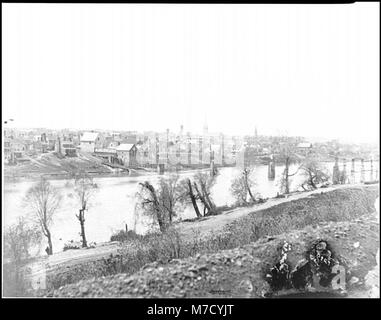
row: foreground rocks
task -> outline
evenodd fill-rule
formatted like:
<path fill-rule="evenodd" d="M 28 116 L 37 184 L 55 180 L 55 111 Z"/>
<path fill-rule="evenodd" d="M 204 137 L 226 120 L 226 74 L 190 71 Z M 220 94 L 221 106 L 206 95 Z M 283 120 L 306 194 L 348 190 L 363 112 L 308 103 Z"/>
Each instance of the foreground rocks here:
<path fill-rule="evenodd" d="M 296 293 L 302 296 L 307 294 L 312 289 L 308 287 L 298 290 L 291 288 L 283 290 L 273 290 L 266 279 L 268 272 L 281 258 L 282 249 L 286 241 L 291 248 L 287 253 L 287 263 L 292 269 L 306 257 L 306 252 L 313 242 L 320 238 L 328 242 L 334 256 L 345 268 L 346 272 L 345 277 L 346 286 L 341 295 L 368 296 L 371 289 L 376 290 L 369 287 L 369 278 L 373 277 L 373 282 L 377 275 L 370 273 L 376 266 L 376 255 L 379 248 L 379 224 L 375 215 L 367 214 L 352 221 L 322 223 L 296 231 L 274 236 L 262 238 L 255 242 L 235 249 L 225 250 L 211 254 L 205 254 L 181 260 L 174 259 L 167 264 L 152 263 L 145 266 L 138 272 L 131 276 L 122 274 L 83 281 L 62 287 L 51 294 L 55 297 L 177 297 L 252 297 L 256 298 L 271 297 Z"/>

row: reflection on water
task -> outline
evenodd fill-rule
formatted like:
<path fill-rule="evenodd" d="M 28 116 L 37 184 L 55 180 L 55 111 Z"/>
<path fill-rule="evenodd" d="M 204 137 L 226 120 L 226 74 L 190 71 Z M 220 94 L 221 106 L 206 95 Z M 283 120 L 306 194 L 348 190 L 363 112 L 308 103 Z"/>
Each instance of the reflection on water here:
<path fill-rule="evenodd" d="M 85 215 L 86 220 L 85 224 L 88 241 L 102 242 L 109 240 L 112 233 L 117 230 L 125 228 L 126 223 L 130 229 L 135 228 L 138 233 L 144 233 L 149 227 L 145 218 L 136 219 L 134 214 L 136 202 L 136 193 L 139 189 L 139 183 L 148 180 L 154 184 L 158 181 L 159 176 L 153 175 L 137 177 L 118 177 L 96 178 L 95 182 L 98 188 Z M 72 181 L 60 180 L 52 180 L 51 183 L 60 190 L 63 196 L 63 202 L 56 214 L 52 228 L 54 250 L 62 250 L 63 244 L 71 239 L 80 240 L 80 224 L 75 216 L 78 212 L 79 207 L 73 194 Z M 19 215 L 28 215 L 28 209 L 25 205 L 23 199 L 32 182 L 12 182 L 4 184 L 3 219 L 3 225 L 10 225 Z M 222 168 L 212 191 L 212 197 L 218 206 L 233 204 L 234 200 L 229 192 L 231 181 L 239 172 L 239 168 Z M 278 183 L 283 167 L 276 167 L 276 179 L 270 182 L 267 177 L 267 166 L 261 165 L 256 167 L 253 175 L 256 182 L 255 191 L 259 193 L 264 197 L 274 197 L 279 189 Z M 188 207 L 178 216 L 183 219 L 195 217 L 192 207 Z M 297 186 L 301 176 L 295 176 L 292 182 L 292 187 Z M 191 177 L 195 172 L 185 172 L 180 174 L 181 177 Z M 334 163 L 328 163 L 327 168 L 332 169 Z M 298 167 L 294 166 L 289 169 L 292 173 Z M 349 165 L 346 170 L 351 170 Z"/>

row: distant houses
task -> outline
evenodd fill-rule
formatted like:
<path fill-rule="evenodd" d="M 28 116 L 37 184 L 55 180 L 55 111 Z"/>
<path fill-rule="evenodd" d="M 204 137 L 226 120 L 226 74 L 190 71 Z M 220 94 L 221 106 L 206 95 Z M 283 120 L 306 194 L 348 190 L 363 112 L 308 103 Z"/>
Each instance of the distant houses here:
<path fill-rule="evenodd" d="M 101 158 L 105 161 L 112 164 L 115 163 L 119 163 L 117 153 L 118 152 L 114 149 L 116 148 L 95 148 L 94 155 L 100 158 Z"/>
<path fill-rule="evenodd" d="M 81 151 L 84 152 L 92 153 L 94 152 L 96 148 L 103 148 L 104 138 L 102 134 L 98 132 L 84 132 L 80 139 L 80 144 L 79 146 Z"/>
<path fill-rule="evenodd" d="M 312 143 L 308 142 L 302 142 L 298 144 L 297 144 L 296 148 L 298 153 L 302 154 L 302 155 L 306 156 L 311 152 L 313 147 Z"/>
<path fill-rule="evenodd" d="M 18 139 L 13 139 L 12 141 L 11 139 L 10 145 L 12 152 L 13 153 L 15 158 L 22 158 L 27 150 L 27 146 L 26 145 L 22 140 Z"/>
<path fill-rule="evenodd" d="M 128 143 L 124 143 L 122 144 L 121 144 L 115 148 L 118 159 L 122 160 L 121 161 L 121 164 L 127 166 L 137 166 L 137 154 L 138 150 L 135 144 Z"/>
<path fill-rule="evenodd" d="M 4 157 L 5 163 L 10 164 L 14 164 L 18 162 L 27 161 L 25 158 L 26 153 L 30 150 L 29 148 L 29 144 L 25 142 L 21 139 L 16 139 L 4 138 Z"/>
<path fill-rule="evenodd" d="M 55 152 L 61 155 L 62 156 L 73 157 L 77 156 L 77 149 L 74 143 L 70 140 L 69 140 L 65 137 L 59 137 L 54 141 L 56 141 L 55 150 Z"/>
<path fill-rule="evenodd" d="M 7 134 L 4 152 L 4 158 L 9 159 L 17 157 L 22 158 L 22 153 L 32 157 L 46 153 L 53 152 L 62 157 L 74 157 L 82 153 L 87 153 L 101 158 L 108 163 L 113 163 L 129 167 L 136 166 L 156 168 L 159 164 L 166 168 L 175 167 L 202 167 L 209 166 L 212 160 L 217 165 L 235 165 L 235 154 L 243 143 L 238 137 L 226 136 L 220 133 L 210 133 L 206 131 L 201 134 L 184 133 L 182 127 L 177 133 L 169 130 L 158 132 L 149 131 L 140 133 L 133 131 L 110 132 L 104 131 L 89 131 L 81 132 L 67 129 L 57 130 L 34 129 L 29 131 L 8 130 Z"/>
<path fill-rule="evenodd" d="M 4 148 L 3 146 L 4 157 L 5 163 L 10 163 L 11 161 L 12 154 L 11 149 L 11 139 L 10 139 L 6 137 L 4 139 Z"/>

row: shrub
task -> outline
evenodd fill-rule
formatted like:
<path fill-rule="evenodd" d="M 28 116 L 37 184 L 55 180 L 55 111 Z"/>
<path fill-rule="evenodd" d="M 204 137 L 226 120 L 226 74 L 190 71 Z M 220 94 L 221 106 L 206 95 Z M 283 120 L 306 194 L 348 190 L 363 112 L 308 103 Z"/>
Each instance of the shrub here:
<path fill-rule="evenodd" d="M 82 242 L 78 241 L 70 240 L 70 241 L 65 243 L 63 249 L 63 251 L 80 249 L 84 246 L 82 246 Z M 89 242 L 86 248 L 95 248 L 96 246 L 96 242 Z"/>
<path fill-rule="evenodd" d="M 70 241 L 64 244 L 63 251 L 71 250 L 74 249 L 78 249 L 82 248 L 82 243 L 78 241 L 70 240 Z"/>
<path fill-rule="evenodd" d="M 136 233 L 135 231 L 131 230 L 125 231 L 127 230 L 121 230 L 111 236 L 110 241 L 114 241 L 125 242 L 127 241 L 141 239 L 142 236 Z"/>
<path fill-rule="evenodd" d="M 29 224 L 25 218 L 20 217 L 15 224 L 7 227 L 4 232 L 4 252 L 3 256 L 4 260 L 3 269 L 3 294 L 8 297 L 27 296 L 27 292 L 30 288 L 30 283 L 28 283 L 27 278 L 28 271 L 24 266 L 27 261 L 31 258 L 30 250 L 41 242 L 41 235 L 36 227 Z"/>

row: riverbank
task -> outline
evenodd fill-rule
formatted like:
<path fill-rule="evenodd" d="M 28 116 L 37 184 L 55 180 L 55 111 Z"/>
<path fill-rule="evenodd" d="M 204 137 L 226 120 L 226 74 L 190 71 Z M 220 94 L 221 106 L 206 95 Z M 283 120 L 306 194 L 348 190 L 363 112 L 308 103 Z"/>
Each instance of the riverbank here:
<path fill-rule="evenodd" d="M 200 253 L 210 252 L 237 247 L 257 240 L 262 237 L 274 235 L 329 221 L 348 221 L 375 210 L 373 204 L 379 192 L 378 185 L 368 186 L 361 185 L 349 186 L 344 185 L 315 191 L 295 194 L 286 199 L 271 199 L 267 202 L 253 207 L 237 208 L 223 213 L 217 216 L 213 216 L 192 222 L 183 222 L 176 225 L 172 234 L 141 242 L 136 241 L 117 245 L 109 252 L 104 249 L 101 257 L 96 249 L 87 249 L 75 250 L 66 260 L 58 258 L 57 255 L 63 257 L 62 252 L 46 259 L 42 266 L 45 271 L 46 287 L 52 289 L 67 284 L 94 277 L 100 277 L 118 273 L 124 273 L 131 274 L 137 271 L 145 264 L 159 260 L 163 261 L 175 258 L 182 258 Z M 86 251 L 86 259 L 81 258 L 82 252 Z M 54 259 L 60 263 L 51 263 Z"/>
<path fill-rule="evenodd" d="M 29 161 L 15 165 L 4 165 L 4 183 L 27 182 L 31 182 L 39 180 L 42 176 L 52 180 L 62 180 L 71 179 L 73 172 L 80 171 L 85 172 L 95 178 L 106 178 L 134 177 L 144 175 L 158 175 L 156 168 L 147 168 L 143 167 L 129 168 L 127 167 L 115 169 L 104 163 L 102 159 L 96 157 L 90 154 L 85 154 L 81 153 L 76 157 L 66 158 L 68 157 L 59 157 L 53 153 L 43 154 L 37 157 L 28 157 Z M 174 168 L 165 172 L 178 172 L 180 173 L 193 172 L 201 170 L 208 170 L 208 166 L 200 167 L 180 167 Z"/>

